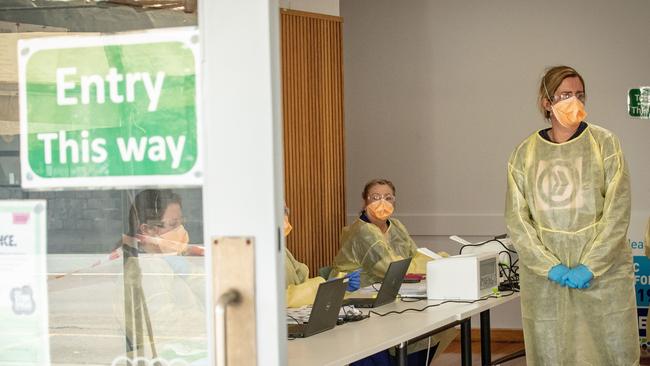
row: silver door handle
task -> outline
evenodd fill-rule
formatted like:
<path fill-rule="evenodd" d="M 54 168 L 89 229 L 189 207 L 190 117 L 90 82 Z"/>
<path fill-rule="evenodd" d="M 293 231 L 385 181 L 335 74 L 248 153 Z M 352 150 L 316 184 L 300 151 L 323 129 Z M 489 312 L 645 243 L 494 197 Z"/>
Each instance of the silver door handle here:
<path fill-rule="evenodd" d="M 241 302 L 241 294 L 236 289 L 230 289 L 222 294 L 219 298 L 215 306 L 214 313 L 215 311 L 215 320 L 216 324 L 215 326 L 216 354 L 217 366 L 227 366 L 227 353 L 226 330 L 226 322 L 227 318 L 226 313 L 226 308 L 230 305 L 234 305 Z"/>

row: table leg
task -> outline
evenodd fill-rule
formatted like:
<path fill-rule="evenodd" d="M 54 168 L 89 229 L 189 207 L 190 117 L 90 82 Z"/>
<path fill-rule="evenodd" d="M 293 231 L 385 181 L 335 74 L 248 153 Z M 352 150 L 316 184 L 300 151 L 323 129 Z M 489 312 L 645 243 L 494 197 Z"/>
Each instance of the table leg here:
<path fill-rule="evenodd" d="M 471 318 L 468 318 L 461 321 L 461 366 L 472 366 L 471 338 Z"/>
<path fill-rule="evenodd" d="M 408 362 L 407 342 L 402 342 L 396 347 L 397 349 L 396 351 L 398 366 L 407 366 Z"/>
<path fill-rule="evenodd" d="M 490 311 L 489 309 L 480 313 L 480 321 L 481 343 L 481 365 L 486 366 L 490 366 L 492 361 L 491 358 L 491 336 L 490 315 Z"/>

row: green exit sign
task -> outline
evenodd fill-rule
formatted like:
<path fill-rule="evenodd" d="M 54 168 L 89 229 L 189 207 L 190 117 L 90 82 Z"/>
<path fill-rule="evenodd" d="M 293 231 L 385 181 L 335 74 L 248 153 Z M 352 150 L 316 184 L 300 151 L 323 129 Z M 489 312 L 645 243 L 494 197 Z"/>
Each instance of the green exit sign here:
<path fill-rule="evenodd" d="M 629 116 L 636 118 L 650 119 L 650 87 L 639 87 L 641 88 L 630 89 L 628 93 L 628 112 Z"/>
<path fill-rule="evenodd" d="M 87 36 L 70 36 L 26 40 L 19 43 L 19 56 L 22 184 L 26 189 L 161 186 L 200 186 L 202 182 L 201 133 L 198 121 L 199 61 L 199 36 L 197 28 L 172 29 L 113 35 Z"/>

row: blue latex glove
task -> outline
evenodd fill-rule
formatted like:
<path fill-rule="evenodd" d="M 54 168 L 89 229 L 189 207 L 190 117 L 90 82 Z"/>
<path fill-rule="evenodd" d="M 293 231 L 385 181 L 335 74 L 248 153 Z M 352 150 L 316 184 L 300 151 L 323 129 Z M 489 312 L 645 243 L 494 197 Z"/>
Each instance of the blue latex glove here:
<path fill-rule="evenodd" d="M 344 276 L 349 279 L 347 287 L 347 291 L 351 292 L 354 291 L 358 290 L 360 287 L 360 271 L 358 270 L 353 272 L 352 272 Z"/>
<path fill-rule="evenodd" d="M 568 273 L 563 276 L 563 280 L 565 281 L 566 285 L 572 288 L 581 289 L 585 289 L 589 287 L 591 279 L 593 279 L 593 274 L 587 266 L 583 265 L 579 265 L 579 266 L 572 268 Z"/>
<path fill-rule="evenodd" d="M 565 275 L 570 272 L 570 269 L 566 266 L 562 264 L 558 264 L 551 268 L 551 269 L 548 273 L 548 278 L 552 281 L 557 283 L 561 286 L 563 286 L 563 287 L 567 285 L 564 279 Z"/>

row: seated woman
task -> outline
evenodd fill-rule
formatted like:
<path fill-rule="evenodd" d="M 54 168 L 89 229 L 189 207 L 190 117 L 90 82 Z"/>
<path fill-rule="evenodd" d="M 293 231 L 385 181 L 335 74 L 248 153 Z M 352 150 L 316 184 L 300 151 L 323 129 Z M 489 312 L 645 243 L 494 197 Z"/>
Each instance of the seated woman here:
<path fill-rule="evenodd" d="M 430 258 L 418 252 L 416 244 L 411 238 L 405 226 L 398 220 L 391 217 L 394 209 L 395 197 L 395 187 L 391 181 L 384 179 L 375 179 L 366 184 L 362 193 L 364 207 L 358 219 L 352 224 L 343 228 L 341 239 L 341 248 L 334 260 L 332 273 L 330 277 L 357 270 L 361 270 L 361 286 L 364 287 L 381 282 L 391 262 L 409 257 L 413 258 L 408 273 L 426 273 L 426 263 Z"/>
<path fill-rule="evenodd" d="M 285 248 L 285 268 L 286 290 L 286 299 L 287 307 L 298 307 L 313 304 L 319 285 L 326 280 L 319 276 L 308 279 L 309 271 L 307 265 L 297 261 L 289 250 Z M 349 276 L 348 291 L 356 291 L 359 287 L 359 272 L 354 272 Z M 285 238 L 289 234 L 292 228 L 288 218 L 289 210 L 285 207 L 284 228 L 284 232 Z"/>
<path fill-rule="evenodd" d="M 343 229 L 341 240 L 341 248 L 334 260 L 331 277 L 357 270 L 361 270 L 361 286 L 365 287 L 382 281 L 391 262 L 409 257 L 413 258 L 408 273 L 426 273 L 426 262 L 432 259 L 416 251 L 417 247 L 403 224 L 395 218 L 391 218 L 394 208 L 396 190 L 394 184 L 386 179 L 374 179 L 366 184 L 362 193 L 365 207 L 356 221 Z M 435 335 L 430 338 L 432 350 L 427 361 L 427 339 L 409 346 L 409 364 L 427 364 L 444 350 L 455 337 L 456 333 L 453 328 Z M 382 352 L 357 362 L 351 365 L 380 365 L 387 364 L 388 352 Z"/>

